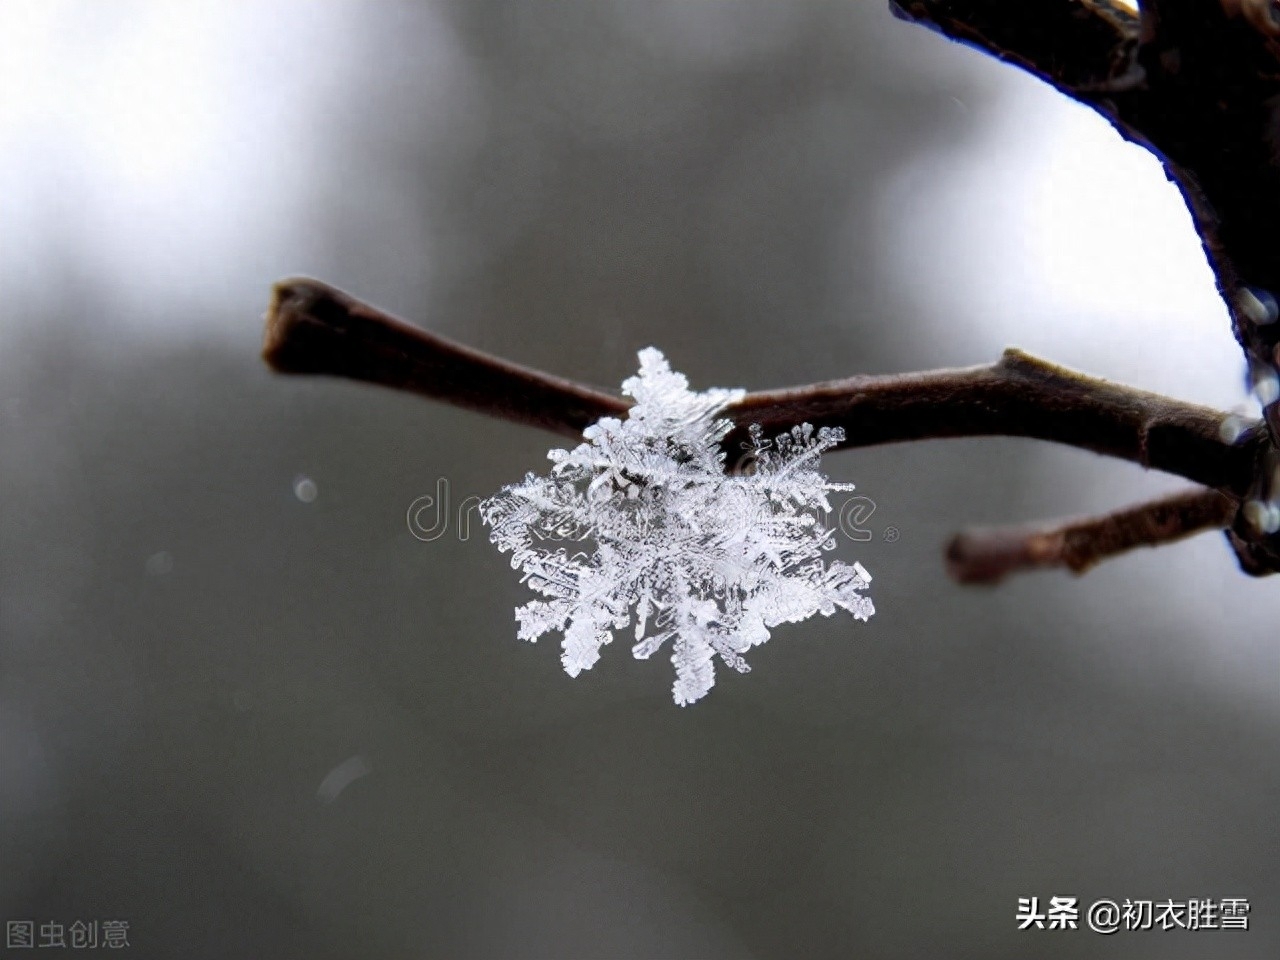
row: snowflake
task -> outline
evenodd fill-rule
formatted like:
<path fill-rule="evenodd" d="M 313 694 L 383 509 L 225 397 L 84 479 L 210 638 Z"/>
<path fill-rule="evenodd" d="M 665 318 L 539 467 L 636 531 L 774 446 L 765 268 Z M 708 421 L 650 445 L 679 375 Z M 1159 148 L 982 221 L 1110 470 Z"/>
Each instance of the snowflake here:
<path fill-rule="evenodd" d="M 532 474 L 481 503 L 481 517 L 491 528 L 490 539 L 542 598 L 517 608 L 518 637 L 532 642 L 551 631 L 563 632 L 562 663 L 572 677 L 597 663 L 600 648 L 634 621 L 634 657 L 647 659 L 670 639 L 675 670 L 674 699 L 682 707 L 699 699 L 714 685 L 714 657 L 743 673 L 749 669 L 742 653 L 770 638 L 770 627 L 844 609 L 863 622 L 875 612 L 871 600 L 861 594 L 872 579 L 860 563 L 823 562 L 821 552 L 835 548 L 834 534 L 818 518 L 831 512 L 828 492 L 852 490 L 854 485 L 829 482 L 817 467 L 822 453 L 844 439 L 843 430 L 802 424 L 769 441 L 758 424 L 751 427 L 746 469 L 726 472 L 721 443 L 733 425 L 715 415 L 744 395 L 742 390 L 716 389 L 695 393 L 656 348 L 641 350 L 639 375 L 623 382 L 622 391 L 635 400 L 626 420 L 605 417 L 583 431 L 585 442 L 572 451 L 553 450 L 547 455 L 554 465 L 546 478 Z M 585 542 L 595 550 L 568 553 L 564 541 Z"/>

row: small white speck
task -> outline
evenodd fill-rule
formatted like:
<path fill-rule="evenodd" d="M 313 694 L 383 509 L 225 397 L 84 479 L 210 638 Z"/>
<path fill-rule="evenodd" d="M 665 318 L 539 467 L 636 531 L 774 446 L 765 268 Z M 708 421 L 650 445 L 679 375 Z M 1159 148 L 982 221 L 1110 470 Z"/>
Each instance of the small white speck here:
<path fill-rule="evenodd" d="M 1280 308 L 1272 294 L 1267 291 L 1257 288 L 1244 287 L 1236 294 L 1236 304 L 1239 311 L 1255 325 L 1268 325 L 1276 321 L 1280 314 Z"/>
<path fill-rule="evenodd" d="M 371 764 L 362 755 L 353 755 L 336 766 L 324 777 L 317 791 L 317 799 L 324 804 L 332 803 L 343 790 L 352 782 L 373 772 Z"/>
<path fill-rule="evenodd" d="M 1267 368 L 1255 373 L 1253 380 L 1253 392 L 1261 406 L 1268 407 L 1280 397 L 1280 384 L 1274 372 Z"/>
<path fill-rule="evenodd" d="M 1233 414 L 1225 417 L 1220 425 L 1219 434 L 1221 440 L 1227 444 L 1234 444 L 1245 431 L 1245 420 Z"/>
<path fill-rule="evenodd" d="M 1254 528 L 1264 531 L 1269 518 L 1269 511 L 1266 504 L 1257 500 L 1251 500 L 1243 506 L 1243 512 L 1246 519 Z"/>
<path fill-rule="evenodd" d="M 1268 534 L 1273 534 L 1280 530 L 1280 507 L 1273 503 L 1268 503 L 1266 507 L 1266 514 L 1261 529 Z"/>
<path fill-rule="evenodd" d="M 145 572 L 151 576 L 164 576 L 171 572 L 174 564 L 172 555 L 166 551 L 159 551 L 149 556 L 145 562 Z"/>
<path fill-rule="evenodd" d="M 318 493 L 318 487 L 316 483 L 308 477 L 300 475 L 294 480 L 293 490 L 296 497 L 301 503 L 310 503 L 316 500 Z"/>

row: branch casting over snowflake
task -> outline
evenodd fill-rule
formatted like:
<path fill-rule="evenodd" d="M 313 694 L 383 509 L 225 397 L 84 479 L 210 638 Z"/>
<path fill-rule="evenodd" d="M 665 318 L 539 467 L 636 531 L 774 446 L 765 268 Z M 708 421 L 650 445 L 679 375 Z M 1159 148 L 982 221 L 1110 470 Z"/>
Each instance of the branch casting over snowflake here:
<path fill-rule="evenodd" d="M 480 511 L 494 544 L 523 572 L 523 581 L 543 596 L 516 609 L 520 638 L 533 641 L 551 631 L 563 632 L 562 663 L 572 677 L 597 663 L 600 648 L 634 621 L 634 657 L 647 659 L 670 639 L 675 670 L 674 700 L 683 707 L 701 698 L 713 687 L 715 656 L 742 673 L 749 670 L 742 653 L 770 638 L 770 627 L 844 609 L 863 622 L 875 612 L 871 600 L 862 594 L 872 579 L 860 563 L 823 562 L 822 553 L 835 547 L 834 535 L 820 519 L 831 512 L 828 492 L 853 490 L 853 484 L 830 483 L 819 469 L 821 453 L 844 440 L 843 430 L 802 424 L 770 441 L 753 425 L 744 469 L 726 471 L 721 443 L 734 425 L 716 414 L 744 397 L 742 390 L 689 391 L 686 377 L 671 370 L 660 350 L 641 350 L 639 375 L 623 382 L 623 393 L 635 399 L 626 421 L 606 416 L 582 431 L 586 441 L 573 450 L 552 449 L 550 476 L 530 475 L 483 502 Z M 568 539 L 595 545 L 593 554 L 554 546 Z"/>

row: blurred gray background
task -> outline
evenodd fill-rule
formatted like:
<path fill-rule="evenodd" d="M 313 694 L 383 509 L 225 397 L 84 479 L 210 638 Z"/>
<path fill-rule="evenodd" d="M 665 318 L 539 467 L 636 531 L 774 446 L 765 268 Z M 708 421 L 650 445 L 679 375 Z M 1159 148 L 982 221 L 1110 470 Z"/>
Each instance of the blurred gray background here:
<path fill-rule="evenodd" d="M 314 274 L 462 342 L 587 383 L 616 387 L 653 343 L 697 386 L 775 387 L 853 374 L 988 362 L 1009 344 L 1124 381 L 1247 412 L 1240 360 L 1186 215 L 1154 161 L 1046 87 L 890 16 L 882 1 L 800 2 L 73 3 L 9 0 L 0 17 L 0 920 L 127 919 L 132 957 L 236 957 L 983 957 L 1266 958 L 1280 955 L 1280 584 L 1244 578 L 1218 535 L 1117 560 L 1080 579 L 1044 573 L 986 591 L 947 581 L 940 547 L 958 526 L 1105 510 L 1179 484 L 1075 451 L 1007 439 L 938 442 L 835 454 L 827 468 L 876 502 L 871 543 L 842 542 L 837 555 L 870 568 L 878 614 L 866 625 L 835 616 L 785 628 L 693 708 L 673 707 L 666 661 L 634 662 L 621 641 L 577 680 L 562 674 L 554 642 L 519 643 L 511 610 L 529 594 L 479 530 L 415 540 L 404 522 L 409 504 L 448 480 L 452 508 L 544 467 L 555 438 L 368 386 L 271 376 L 258 359 L 262 311 L 275 278 Z M 1016 931 L 1018 897 L 1251 899 L 1249 932 Z"/>

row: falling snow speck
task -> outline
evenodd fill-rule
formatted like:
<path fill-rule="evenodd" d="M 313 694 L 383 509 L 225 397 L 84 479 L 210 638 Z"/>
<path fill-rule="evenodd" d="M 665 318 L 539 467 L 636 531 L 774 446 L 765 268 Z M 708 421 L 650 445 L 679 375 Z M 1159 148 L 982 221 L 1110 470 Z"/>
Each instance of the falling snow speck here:
<path fill-rule="evenodd" d="M 645 660 L 668 644 L 675 669 L 674 701 L 683 707 L 705 696 L 714 685 L 716 659 L 742 673 L 749 669 L 743 654 L 771 638 L 770 628 L 842 609 L 863 622 L 874 614 L 873 602 L 863 594 L 872 577 L 860 563 L 824 562 L 823 553 L 835 547 L 834 533 L 823 521 L 832 512 L 827 493 L 854 489 L 852 484 L 831 483 L 819 469 L 820 454 L 844 440 L 843 430 L 801 424 L 768 439 L 759 425 L 752 425 L 746 450 L 754 466 L 750 472 L 726 472 L 721 444 L 734 425 L 717 414 L 744 395 L 742 390 L 689 391 L 686 377 L 672 370 L 660 351 L 641 350 L 639 375 L 623 382 L 623 393 L 635 399 L 626 420 L 604 417 L 583 431 L 585 442 L 573 450 L 551 450 L 549 476 L 529 475 L 481 503 L 481 517 L 491 529 L 490 539 L 541 597 L 516 609 L 519 639 L 534 641 L 548 632 L 562 633 L 562 666 L 572 677 L 593 666 L 617 630 L 634 630 L 633 657 Z M 577 553 L 555 545 L 571 540 Z"/>
<path fill-rule="evenodd" d="M 1275 298 L 1270 292 L 1260 288 L 1250 287 L 1243 287 L 1236 296 L 1236 304 L 1241 313 L 1256 325 L 1268 325 L 1275 322 L 1280 315 L 1280 309 Z"/>
<path fill-rule="evenodd" d="M 1234 414 L 1229 414 L 1222 420 L 1219 430 L 1219 437 L 1225 444 L 1234 444 L 1246 430 L 1246 421 L 1241 417 Z"/>
<path fill-rule="evenodd" d="M 1247 502 L 1242 509 L 1246 519 L 1253 527 L 1267 534 L 1273 534 L 1280 530 L 1280 508 L 1275 504 L 1254 499 Z"/>
<path fill-rule="evenodd" d="M 334 802 L 342 791 L 353 782 L 373 772 L 371 763 L 362 756 L 357 754 L 347 759 L 333 768 L 323 779 L 317 790 L 317 800 L 326 804 Z"/>
<path fill-rule="evenodd" d="M 172 555 L 167 551 L 162 550 L 150 555 L 145 562 L 146 573 L 151 576 L 163 576 L 168 574 L 172 571 L 174 563 Z"/>
<path fill-rule="evenodd" d="M 313 480 L 306 476 L 300 475 L 294 481 L 293 489 L 295 497 L 302 503 L 310 503 L 316 500 L 318 493 L 318 486 Z"/>

